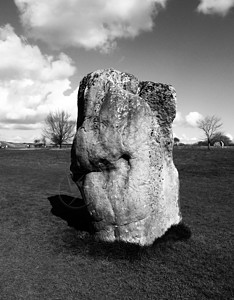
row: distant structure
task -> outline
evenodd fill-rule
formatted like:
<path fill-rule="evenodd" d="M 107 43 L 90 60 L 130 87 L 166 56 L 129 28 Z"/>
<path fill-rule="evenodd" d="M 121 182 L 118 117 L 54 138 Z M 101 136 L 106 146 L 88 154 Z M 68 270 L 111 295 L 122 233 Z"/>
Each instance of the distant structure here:
<path fill-rule="evenodd" d="M 0 142 L 0 149 L 4 149 L 8 148 L 8 145 L 4 142 Z"/>

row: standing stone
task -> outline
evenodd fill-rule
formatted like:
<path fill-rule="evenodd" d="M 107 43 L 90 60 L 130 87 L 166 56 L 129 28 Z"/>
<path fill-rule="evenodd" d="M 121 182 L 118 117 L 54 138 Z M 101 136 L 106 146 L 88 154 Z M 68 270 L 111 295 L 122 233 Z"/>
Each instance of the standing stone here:
<path fill-rule="evenodd" d="M 97 71 L 89 74 L 81 81 L 78 94 L 78 110 L 77 131 L 73 144 L 71 156 L 71 170 L 73 178 L 80 190 L 89 211 L 93 218 L 97 237 L 105 241 L 122 241 L 144 245 L 151 245 L 156 238 L 160 237 L 173 225 L 177 224 L 182 220 L 178 201 L 179 195 L 179 187 L 178 172 L 174 165 L 172 156 L 173 138 L 171 125 L 175 117 L 176 111 L 176 94 L 174 88 L 170 85 L 145 81 L 139 81 L 135 76 L 111 69 Z"/>
<path fill-rule="evenodd" d="M 223 148 L 224 146 L 224 142 L 222 141 L 218 141 L 214 143 L 214 147 L 219 147 Z"/>

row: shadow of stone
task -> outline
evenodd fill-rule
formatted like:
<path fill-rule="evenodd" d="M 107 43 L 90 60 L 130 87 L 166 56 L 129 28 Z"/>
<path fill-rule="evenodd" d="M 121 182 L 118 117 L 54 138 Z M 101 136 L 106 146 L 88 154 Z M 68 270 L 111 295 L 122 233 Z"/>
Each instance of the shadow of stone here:
<path fill-rule="evenodd" d="M 95 233 L 94 232 L 94 228 L 92 223 L 92 219 L 83 200 L 84 199 L 76 198 L 66 195 L 56 195 L 54 196 L 48 197 L 48 201 L 49 200 L 52 207 L 51 212 L 53 214 L 58 217 L 68 222 L 68 226 L 75 228 L 77 230 L 81 231 L 85 231 L 91 234 Z M 68 204 L 65 203 L 71 203 L 72 201 L 72 208 L 71 206 L 70 208 Z"/>
<path fill-rule="evenodd" d="M 82 199 L 76 198 L 75 199 L 67 195 L 56 195 L 48 198 L 52 207 L 51 212 L 56 216 L 68 222 L 68 226 L 75 228 L 76 230 L 85 232 L 88 234 L 80 234 L 67 237 L 66 242 L 66 248 L 73 252 L 78 252 L 99 259 L 107 258 L 111 260 L 116 260 L 123 259 L 132 262 L 155 256 L 159 257 L 164 255 L 166 248 L 178 241 L 187 241 L 191 236 L 191 230 L 183 223 L 171 226 L 163 236 L 155 240 L 153 244 L 149 246 L 140 246 L 136 244 L 133 244 L 120 241 L 110 242 L 97 241 L 94 236 L 95 230 L 92 223 L 92 219 Z M 67 207 L 66 203 L 72 201 L 73 201 L 73 208 Z"/>
<path fill-rule="evenodd" d="M 190 228 L 183 223 L 182 222 L 178 224 L 171 226 L 167 231 L 162 237 L 157 239 L 154 243 L 155 244 L 170 241 L 175 241 L 188 240 L 191 236 L 191 232 Z"/>
<path fill-rule="evenodd" d="M 131 262 L 133 262 L 154 256 L 163 256 L 166 249 L 171 245 L 178 241 L 184 241 L 188 240 L 191 236 L 191 230 L 183 223 L 179 223 L 181 224 L 171 226 L 163 236 L 155 240 L 153 244 L 149 246 L 142 246 L 134 244 L 118 241 L 112 243 L 99 241 L 94 241 L 89 240 L 89 255 L 90 255 L 96 258 L 106 258 L 115 260 L 118 259 L 125 259 Z"/>

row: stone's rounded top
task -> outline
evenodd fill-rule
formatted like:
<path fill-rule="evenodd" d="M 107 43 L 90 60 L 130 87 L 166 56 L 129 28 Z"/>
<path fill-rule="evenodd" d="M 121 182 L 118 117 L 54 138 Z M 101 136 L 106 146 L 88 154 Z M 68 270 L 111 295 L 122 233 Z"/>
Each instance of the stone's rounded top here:
<path fill-rule="evenodd" d="M 90 73 L 85 76 L 80 83 L 78 98 L 82 103 L 85 98 L 99 98 L 103 96 L 100 94 L 107 94 L 111 86 L 117 87 L 119 91 L 124 90 L 131 93 L 141 97 L 149 106 L 161 125 L 170 125 L 173 121 L 176 115 L 176 92 L 174 88 L 169 84 L 157 83 L 150 81 L 141 81 L 133 75 L 128 73 L 119 71 L 112 68 L 102 69 Z M 83 111 L 83 107 L 80 102 L 79 112 Z M 81 121 L 84 121 L 82 117 L 78 122 L 78 127 L 81 125 Z M 85 92 L 89 91 L 89 95 L 85 96 Z M 91 92 L 94 95 L 90 95 Z M 99 96 L 96 96 L 98 92 Z"/>
<path fill-rule="evenodd" d="M 96 85 L 103 83 L 103 82 L 115 85 L 126 90 L 135 94 L 136 94 L 138 89 L 139 81 L 134 75 L 124 72 L 119 71 L 112 68 L 107 68 L 109 69 L 101 69 L 88 74 L 89 75 L 85 76 L 82 82 L 89 83 L 89 86 Z"/>

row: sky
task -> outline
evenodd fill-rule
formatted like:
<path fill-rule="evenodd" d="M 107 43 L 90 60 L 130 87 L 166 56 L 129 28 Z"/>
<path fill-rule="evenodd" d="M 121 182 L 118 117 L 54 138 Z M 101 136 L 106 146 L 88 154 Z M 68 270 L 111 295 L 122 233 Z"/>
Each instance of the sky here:
<path fill-rule="evenodd" d="M 135 75 L 140 80 L 171 84 L 177 91 L 177 114 L 173 124 L 173 133 L 181 142 L 194 143 L 204 138 L 203 133 L 197 126 L 197 121 L 208 115 L 215 115 L 221 118 L 224 133 L 232 139 L 234 135 L 234 15 L 234 0 L 65 0 L 5 0 L 0 3 L 0 141 L 31 142 L 42 135 L 43 120 L 50 111 L 66 110 L 75 121 L 77 114 L 77 94 L 80 80 L 89 73 L 99 69 L 112 68 Z"/>

